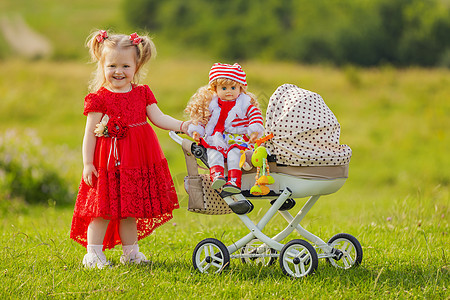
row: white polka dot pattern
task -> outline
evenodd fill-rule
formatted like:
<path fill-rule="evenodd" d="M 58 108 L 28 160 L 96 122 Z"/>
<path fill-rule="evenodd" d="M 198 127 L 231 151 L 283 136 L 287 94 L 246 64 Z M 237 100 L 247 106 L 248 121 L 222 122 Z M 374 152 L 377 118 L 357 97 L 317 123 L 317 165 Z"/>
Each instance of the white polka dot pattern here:
<path fill-rule="evenodd" d="M 272 155 L 276 155 L 276 159 L 278 164 L 294 166 L 320 166 L 345 165 L 349 163 L 352 153 L 349 146 L 339 144 L 340 130 L 340 125 L 334 115 L 325 103 L 320 95 L 310 91 L 303 89 L 291 84 L 284 84 L 278 88 L 270 98 L 266 114 L 266 134 L 273 133 L 274 137 L 265 144 Z"/>

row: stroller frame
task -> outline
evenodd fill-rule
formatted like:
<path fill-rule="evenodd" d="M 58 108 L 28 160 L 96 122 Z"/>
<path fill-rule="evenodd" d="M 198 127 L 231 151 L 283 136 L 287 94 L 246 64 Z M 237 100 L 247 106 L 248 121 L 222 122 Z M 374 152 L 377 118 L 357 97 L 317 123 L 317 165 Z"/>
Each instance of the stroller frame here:
<path fill-rule="evenodd" d="M 296 202 L 290 197 L 294 196 L 300 198 L 307 196 L 295 194 L 289 186 L 284 187 L 276 199 L 271 202 L 272 205 L 256 224 L 246 215 L 253 208 L 253 204 L 241 193 L 237 194 L 227 194 L 223 193 L 219 194 L 251 232 L 227 247 L 218 239 L 208 238 L 198 243 L 194 251 L 192 259 L 194 267 L 203 273 L 219 273 L 229 266 L 230 259 L 239 259 L 245 263 L 261 263 L 265 265 L 272 265 L 278 257 L 280 261 L 280 266 L 284 274 L 296 278 L 303 277 L 315 272 L 318 265 L 318 259 L 327 259 L 329 263 L 338 268 L 347 269 L 358 266 L 362 260 L 362 247 L 356 238 L 346 233 L 341 233 L 334 236 L 327 243 L 317 236 L 308 231 L 299 224 L 322 195 L 330 194 L 338 190 L 345 182 L 347 178 L 342 178 L 314 180 L 297 178 L 296 183 L 302 184 L 313 193 L 294 217 L 288 210 L 294 206 Z M 271 238 L 262 232 L 264 228 L 277 212 L 282 215 L 288 224 L 284 229 Z M 285 244 L 280 243 L 295 230 L 307 240 L 295 239 Z M 232 207 L 238 204 L 243 204 L 252 208 L 245 212 L 236 212 Z M 172 131 L 168 133 L 175 142 L 182 145 L 184 139 Z M 283 206 L 287 202 L 291 202 L 287 209 Z M 321 189 L 325 193 L 317 193 Z M 276 179 L 277 174 L 272 174 Z"/>

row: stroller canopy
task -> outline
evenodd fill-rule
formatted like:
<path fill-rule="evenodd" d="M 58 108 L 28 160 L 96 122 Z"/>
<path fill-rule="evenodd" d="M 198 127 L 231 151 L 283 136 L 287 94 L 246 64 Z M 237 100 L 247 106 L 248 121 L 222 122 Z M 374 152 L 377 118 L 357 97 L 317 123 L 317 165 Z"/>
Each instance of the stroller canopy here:
<path fill-rule="evenodd" d="M 276 163 L 291 166 L 322 166 L 345 165 L 349 163 L 352 152 L 349 146 L 339 144 L 340 132 L 340 125 L 334 115 L 325 103 L 319 94 L 303 89 L 291 84 L 285 84 L 277 88 L 277 89 L 270 98 L 266 114 L 266 135 L 273 133 L 274 137 L 270 140 L 266 142 L 266 146 L 272 155 L 276 155 Z"/>

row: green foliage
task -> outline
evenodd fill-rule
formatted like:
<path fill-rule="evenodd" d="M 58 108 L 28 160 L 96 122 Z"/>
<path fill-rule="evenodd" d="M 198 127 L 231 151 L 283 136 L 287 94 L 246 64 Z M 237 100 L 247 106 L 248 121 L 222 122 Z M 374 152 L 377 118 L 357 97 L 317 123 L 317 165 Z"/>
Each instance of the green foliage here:
<path fill-rule="evenodd" d="M 126 17 L 131 24 L 156 31 L 186 45 L 198 47 L 211 53 L 220 58 L 231 60 L 257 58 L 284 60 L 295 60 L 308 63 L 331 62 L 339 65 L 348 64 L 370 66 L 386 63 L 403 66 L 408 65 L 432 66 L 441 63 L 450 47 L 450 7 L 444 2 L 437 0 L 400 0 L 354 1 L 350 0 L 332 1 L 321 0 L 317 1 L 278 1 L 274 0 L 250 1 L 243 0 L 221 1 L 198 0 L 194 1 L 172 0 L 165 1 L 149 0 L 123 0 Z"/>
<path fill-rule="evenodd" d="M 74 194 L 69 188 L 67 182 L 60 176 L 61 172 L 51 162 L 55 163 L 55 155 L 43 147 L 35 132 L 29 131 L 25 134 L 19 134 L 15 131 L 11 130 L 0 136 L 0 198 L 7 199 L 11 199 L 20 198 L 29 203 L 50 203 L 67 204 L 72 202 Z"/>

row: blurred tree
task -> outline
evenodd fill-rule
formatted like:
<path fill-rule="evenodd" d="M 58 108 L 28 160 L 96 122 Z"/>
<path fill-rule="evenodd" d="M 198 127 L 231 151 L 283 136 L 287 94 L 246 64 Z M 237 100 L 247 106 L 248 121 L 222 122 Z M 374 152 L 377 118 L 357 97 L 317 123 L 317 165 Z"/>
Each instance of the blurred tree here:
<path fill-rule="evenodd" d="M 257 1 L 239 0 L 193 0 L 189 1 L 177 0 L 124 0 L 125 15 L 133 25 L 152 30 L 174 38 L 184 44 L 204 49 L 217 56 L 231 60 L 254 58 L 293 60 L 309 63 L 329 62 L 337 64 L 354 64 L 368 66 L 386 63 L 397 65 L 435 65 L 444 60 L 450 50 L 449 38 L 450 34 L 450 7 L 442 0 L 363 0 L 359 1 L 345 0 L 328 1 L 324 0 L 309 1 L 305 0 L 261 0 Z"/>

